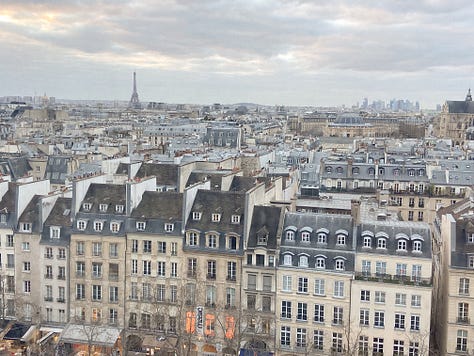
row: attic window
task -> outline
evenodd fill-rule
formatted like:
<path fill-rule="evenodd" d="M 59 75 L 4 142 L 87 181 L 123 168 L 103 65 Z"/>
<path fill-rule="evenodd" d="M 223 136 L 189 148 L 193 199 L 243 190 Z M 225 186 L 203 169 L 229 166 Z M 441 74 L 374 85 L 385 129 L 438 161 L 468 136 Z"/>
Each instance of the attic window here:
<path fill-rule="evenodd" d="M 136 229 L 139 231 L 144 231 L 146 226 L 146 223 L 142 221 L 138 221 L 140 222 L 136 222 Z"/>
<path fill-rule="evenodd" d="M 108 207 L 108 205 L 106 204 L 99 204 L 99 211 L 102 212 L 106 212 Z"/>
<path fill-rule="evenodd" d="M 240 215 L 232 215 L 231 219 L 231 223 L 236 224 L 240 223 Z"/>
<path fill-rule="evenodd" d="M 217 213 L 213 213 L 211 216 L 211 221 L 214 222 L 219 222 L 221 217 L 221 214 Z"/>
<path fill-rule="evenodd" d="M 94 221 L 94 230 L 97 231 L 102 231 L 103 227 L 103 221 Z"/>
<path fill-rule="evenodd" d="M 7 215 L 5 214 L 1 214 L 0 217 L 0 223 L 6 223 L 7 221 Z"/>
<path fill-rule="evenodd" d="M 77 229 L 79 230 L 83 230 L 81 231 L 85 230 L 86 226 L 86 221 L 84 220 L 78 220 L 77 223 Z"/>
<path fill-rule="evenodd" d="M 192 218 L 194 219 L 192 220 L 200 220 L 201 218 L 201 212 L 193 212 Z"/>
<path fill-rule="evenodd" d="M 56 239 L 60 238 L 60 227 L 50 227 L 50 237 Z"/>
<path fill-rule="evenodd" d="M 110 227 L 110 231 L 113 233 L 118 233 L 118 232 L 120 229 L 120 222 L 111 222 Z"/>
<path fill-rule="evenodd" d="M 469 233 L 467 236 L 467 243 L 472 244 L 474 244 L 474 233 Z"/>
<path fill-rule="evenodd" d="M 164 228 L 166 232 L 172 232 L 174 229 L 174 224 L 170 223 L 165 223 L 165 224 Z"/>
<path fill-rule="evenodd" d="M 124 205 L 116 205 L 115 207 L 115 211 L 118 213 L 123 213 L 124 209 Z"/>
<path fill-rule="evenodd" d="M 23 232 L 31 232 L 31 224 L 29 223 L 20 223 L 20 231 Z"/>
<path fill-rule="evenodd" d="M 92 204 L 88 203 L 83 203 L 83 210 L 86 211 L 90 211 Z"/>

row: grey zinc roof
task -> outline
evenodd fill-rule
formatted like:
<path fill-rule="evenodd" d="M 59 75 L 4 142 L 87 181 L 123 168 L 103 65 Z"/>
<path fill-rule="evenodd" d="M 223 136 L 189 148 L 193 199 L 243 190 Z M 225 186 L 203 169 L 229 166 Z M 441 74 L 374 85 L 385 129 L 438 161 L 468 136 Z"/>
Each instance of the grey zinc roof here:
<path fill-rule="evenodd" d="M 38 206 L 41 200 L 41 195 L 35 195 L 28 204 L 19 219 L 19 223 L 25 222 L 26 223 L 31 223 L 31 231 L 34 232 L 39 232 L 39 208 Z"/>
<path fill-rule="evenodd" d="M 65 246 L 69 244 L 72 224 L 71 219 L 71 212 L 72 198 L 58 198 L 53 208 L 45 222 L 43 226 L 43 231 L 41 235 L 41 239 L 40 243 L 45 244 L 52 245 L 50 244 Z M 53 226 L 60 227 L 60 238 L 51 238 L 51 232 L 50 227 Z"/>
<path fill-rule="evenodd" d="M 171 185 L 176 185 L 178 181 L 179 165 L 174 164 L 148 163 L 143 163 L 136 174 L 136 178 L 142 178 L 152 176 L 156 176 L 156 184 Z"/>
<path fill-rule="evenodd" d="M 283 209 L 282 207 L 270 206 L 255 206 L 254 209 L 252 218 L 250 231 L 247 244 L 247 248 L 260 247 L 264 247 L 268 249 L 277 249 L 277 237 L 280 227 L 280 219 Z M 260 245 L 257 243 L 259 234 L 267 234 L 267 242 L 265 246 Z"/>
<path fill-rule="evenodd" d="M 474 114 L 474 102 L 470 101 L 446 101 L 449 113 L 465 113 Z"/>
<path fill-rule="evenodd" d="M 108 206 L 107 212 L 111 213 L 115 211 L 115 205 L 121 205 L 125 206 L 126 198 L 125 185 L 104 184 L 96 183 L 92 183 L 90 186 L 84 199 L 82 202 L 80 211 L 83 211 L 83 203 L 91 203 L 92 205 L 90 213 L 99 213 L 99 204 L 107 204 Z"/>
<path fill-rule="evenodd" d="M 357 251 L 368 253 L 407 256 L 414 257 L 431 258 L 431 232 L 428 224 L 416 222 L 390 221 L 372 221 L 368 222 L 363 222 L 359 225 L 357 240 Z M 407 252 L 397 252 L 397 237 L 404 236 L 408 237 L 407 248 Z M 386 250 L 377 249 L 377 234 L 387 236 L 388 236 Z M 412 253 L 412 242 L 420 237 L 422 238 L 422 253 Z M 372 248 L 363 248 L 363 237 L 367 235 L 367 232 L 371 232 L 373 236 L 372 239 Z"/>
<path fill-rule="evenodd" d="M 160 219 L 172 221 L 182 221 L 182 212 L 183 194 L 175 192 L 158 192 L 146 191 L 143 195 L 140 204 L 131 212 L 131 217 L 135 218 Z"/>

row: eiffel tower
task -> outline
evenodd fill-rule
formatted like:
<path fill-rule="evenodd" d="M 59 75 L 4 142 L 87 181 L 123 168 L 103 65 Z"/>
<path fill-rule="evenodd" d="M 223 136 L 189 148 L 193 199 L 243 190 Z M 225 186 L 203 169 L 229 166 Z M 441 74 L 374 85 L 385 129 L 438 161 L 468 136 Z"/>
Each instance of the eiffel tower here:
<path fill-rule="evenodd" d="M 136 87 L 136 74 L 137 73 L 133 72 L 133 91 L 129 104 L 129 108 L 137 109 L 141 109 L 141 105 L 139 99 Z"/>

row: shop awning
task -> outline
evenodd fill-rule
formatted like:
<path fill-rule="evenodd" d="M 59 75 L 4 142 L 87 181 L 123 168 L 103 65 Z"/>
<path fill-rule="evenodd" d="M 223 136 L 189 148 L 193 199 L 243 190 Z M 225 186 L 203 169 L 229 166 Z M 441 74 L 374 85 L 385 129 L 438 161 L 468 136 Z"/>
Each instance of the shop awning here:
<path fill-rule="evenodd" d="M 48 340 L 56 333 L 51 331 L 49 332 L 39 340 L 36 342 L 41 345 L 48 341 Z"/>
<path fill-rule="evenodd" d="M 29 331 L 30 327 L 30 325 L 23 324 L 19 323 L 13 323 L 3 338 L 5 340 L 21 340 L 24 335 Z"/>
<path fill-rule="evenodd" d="M 112 327 L 93 325 L 70 324 L 66 326 L 61 335 L 61 341 L 65 343 L 76 344 L 87 344 L 91 343 L 93 345 L 109 347 L 113 347 L 120 335 L 121 329 Z"/>
<path fill-rule="evenodd" d="M 23 342 L 29 342 L 34 335 L 36 330 L 37 330 L 37 326 L 35 325 L 31 325 L 33 326 L 30 326 L 26 333 L 22 336 L 20 340 Z"/>

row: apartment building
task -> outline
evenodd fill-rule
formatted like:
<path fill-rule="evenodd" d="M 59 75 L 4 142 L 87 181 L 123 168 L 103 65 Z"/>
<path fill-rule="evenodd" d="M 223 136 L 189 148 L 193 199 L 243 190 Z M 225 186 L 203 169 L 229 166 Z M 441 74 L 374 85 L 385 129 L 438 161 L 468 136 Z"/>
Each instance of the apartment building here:
<path fill-rule="evenodd" d="M 474 353 L 474 343 L 473 339 L 474 331 L 471 285 L 474 278 L 474 200 L 472 196 L 458 202 L 450 207 L 440 209 L 435 226 L 435 234 L 439 255 L 436 265 L 436 270 L 435 288 L 438 292 L 435 298 L 435 309 L 433 315 L 437 345 L 441 353 L 445 355 L 457 355 L 461 354 L 468 355 Z"/>
<path fill-rule="evenodd" d="M 312 354 L 317 353 L 326 354 L 341 354 L 348 349 L 347 335 L 350 331 L 351 282 L 354 274 L 355 248 L 355 237 L 353 233 L 353 220 L 351 216 L 307 213 L 286 213 L 280 247 L 280 254 L 277 272 L 276 327 L 278 333 L 276 349 L 279 355 Z"/>
<path fill-rule="evenodd" d="M 169 350 L 173 355 L 177 340 L 177 335 L 181 330 L 183 315 L 183 281 L 185 271 L 182 248 L 183 194 L 175 192 L 159 192 L 145 191 L 138 206 L 132 211 L 127 228 L 127 245 L 125 259 L 125 269 L 126 281 L 125 294 L 126 342 L 125 347 L 127 351 L 140 351 L 144 349 L 150 352 Z"/>
<path fill-rule="evenodd" d="M 276 331 L 276 317 L 277 310 L 276 306 L 277 290 L 277 266 L 279 246 L 285 209 L 275 206 L 256 206 L 253 212 L 250 231 L 246 244 L 245 260 L 242 266 L 242 321 L 240 327 L 242 338 L 241 346 L 245 353 L 255 354 L 259 356 L 267 355 L 275 349 Z"/>
<path fill-rule="evenodd" d="M 426 310 L 431 310 L 432 282 L 431 231 L 426 223 L 395 221 L 376 221 L 375 218 L 362 221 L 357 230 L 357 244 L 355 264 L 355 277 L 351 289 L 351 333 L 350 341 L 352 350 L 360 355 L 428 355 L 430 343 L 430 314 Z"/>

